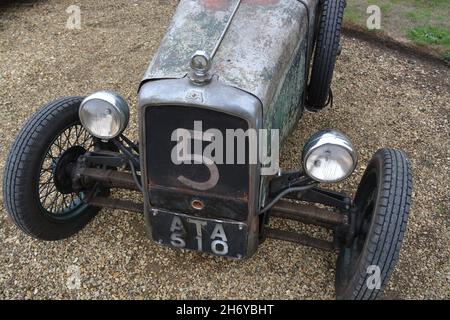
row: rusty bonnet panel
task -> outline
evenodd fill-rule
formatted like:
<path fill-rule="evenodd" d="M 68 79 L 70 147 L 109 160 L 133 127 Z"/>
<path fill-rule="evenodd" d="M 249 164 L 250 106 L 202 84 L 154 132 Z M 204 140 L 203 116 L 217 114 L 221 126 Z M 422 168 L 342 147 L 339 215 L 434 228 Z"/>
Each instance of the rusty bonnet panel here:
<path fill-rule="evenodd" d="M 270 105 L 280 85 L 284 80 L 299 42 L 305 40 L 307 32 L 307 11 L 304 5 L 298 0 L 243 0 L 213 60 L 212 73 L 217 75 L 220 81 L 228 85 L 239 88 L 252 94 L 259 98 L 265 108 Z M 171 78 L 183 78 L 189 71 L 189 62 L 192 55 L 198 50 L 204 50 L 208 53 L 212 53 L 222 34 L 236 5 L 237 0 L 181 0 L 175 13 L 171 25 L 149 67 L 144 77 L 144 82 L 149 80 Z M 310 9 L 311 26 L 313 23 L 315 9 L 319 0 L 302 0 Z"/>

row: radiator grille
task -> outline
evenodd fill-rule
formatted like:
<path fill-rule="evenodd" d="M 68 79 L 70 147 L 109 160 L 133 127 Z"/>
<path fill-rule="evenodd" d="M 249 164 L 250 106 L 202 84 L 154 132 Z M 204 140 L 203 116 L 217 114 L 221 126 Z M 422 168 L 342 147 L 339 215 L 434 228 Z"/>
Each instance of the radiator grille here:
<path fill-rule="evenodd" d="M 249 139 L 245 140 L 246 159 L 244 164 L 237 164 L 238 143 L 234 143 L 234 164 L 216 164 L 219 180 L 211 189 L 201 190 L 183 183 L 180 177 L 196 182 L 206 182 L 211 178 L 211 171 L 205 164 L 184 164 L 178 165 L 172 162 L 172 152 L 178 141 L 172 141 L 172 133 L 178 129 L 185 129 L 193 132 L 195 122 L 201 122 L 203 133 L 209 129 L 217 129 L 222 133 L 224 145 L 224 162 L 226 158 L 226 130 L 249 129 L 246 121 L 237 117 L 216 111 L 194 107 L 180 106 L 153 106 L 146 108 L 145 114 L 146 154 L 147 181 L 152 205 L 159 208 L 205 217 L 239 220 L 243 221 L 247 218 L 248 210 L 249 178 L 248 147 Z M 205 205 L 204 210 L 196 210 L 191 205 L 194 200 L 201 200 Z M 209 145 L 212 141 L 202 141 L 202 151 Z M 193 143 L 191 152 L 194 153 Z"/>

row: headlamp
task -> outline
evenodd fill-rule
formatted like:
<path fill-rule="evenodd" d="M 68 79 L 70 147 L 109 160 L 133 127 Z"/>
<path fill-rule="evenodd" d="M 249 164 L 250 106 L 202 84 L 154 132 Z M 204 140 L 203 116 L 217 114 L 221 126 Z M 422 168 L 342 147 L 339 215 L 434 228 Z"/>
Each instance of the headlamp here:
<path fill-rule="evenodd" d="M 103 140 L 110 140 L 120 135 L 127 127 L 129 119 L 129 107 L 125 100 L 119 95 L 110 91 L 99 91 L 85 98 L 81 104 L 79 111 L 79 115 L 81 123 L 93 136 Z"/>
<path fill-rule="evenodd" d="M 345 179 L 352 174 L 356 167 L 357 163 L 357 154 L 350 140 L 343 134 L 334 130 L 325 130 L 317 133 L 311 137 L 305 145 L 303 152 L 302 159 L 303 167 L 306 174 L 313 179 L 319 182 L 328 183 L 333 183 L 341 181 Z"/>

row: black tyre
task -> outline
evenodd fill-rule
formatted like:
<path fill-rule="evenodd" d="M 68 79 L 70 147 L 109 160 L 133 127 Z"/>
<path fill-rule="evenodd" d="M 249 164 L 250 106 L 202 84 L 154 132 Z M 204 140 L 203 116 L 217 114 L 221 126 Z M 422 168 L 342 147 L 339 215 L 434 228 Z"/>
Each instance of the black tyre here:
<path fill-rule="evenodd" d="M 381 149 L 373 157 L 366 170 L 356 193 L 354 203 L 356 232 L 352 247 L 342 249 L 338 257 L 336 275 L 336 291 L 338 299 L 345 299 L 370 300 L 380 298 L 396 264 L 406 228 L 411 201 L 412 187 L 412 178 L 410 164 L 404 153 L 391 149 Z"/>
<path fill-rule="evenodd" d="M 68 170 L 80 155 L 94 148 L 95 141 L 81 125 L 79 120 L 78 111 L 82 97 L 68 97 L 47 104 L 29 119 L 21 130 L 12 146 L 7 159 L 4 177 L 4 200 L 11 220 L 21 229 L 30 236 L 43 240 L 57 240 L 69 237 L 81 229 L 92 219 L 99 209 L 87 205 L 82 201 L 86 194 L 72 190 L 71 181 Z"/>
<path fill-rule="evenodd" d="M 308 89 L 307 104 L 309 110 L 316 111 L 321 109 L 326 106 L 328 100 L 330 95 L 330 89 L 337 57 L 340 46 L 341 30 L 345 6 L 345 0 L 322 0 L 319 10 L 320 17 L 319 18 L 317 36 L 310 81 Z"/>

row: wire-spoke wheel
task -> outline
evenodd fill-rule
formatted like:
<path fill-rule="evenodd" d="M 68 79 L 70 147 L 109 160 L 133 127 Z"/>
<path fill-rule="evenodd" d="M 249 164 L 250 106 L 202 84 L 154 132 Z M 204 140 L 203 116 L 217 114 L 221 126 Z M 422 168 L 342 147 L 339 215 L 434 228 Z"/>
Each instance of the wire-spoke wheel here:
<path fill-rule="evenodd" d="M 78 157 L 88 151 L 93 151 L 94 145 L 94 140 L 90 134 L 83 128 L 81 124 L 76 124 L 65 129 L 61 133 L 53 142 L 46 153 L 41 166 L 39 181 L 39 198 L 41 206 L 50 214 L 59 217 L 63 217 L 74 212 L 74 210 L 83 205 L 83 199 L 85 196 L 83 192 L 77 192 L 71 189 L 70 173 L 69 171 Z"/>
<path fill-rule="evenodd" d="M 45 240 L 56 240 L 69 237 L 84 227 L 100 209 L 87 205 L 83 200 L 91 190 L 79 191 L 72 189 L 72 171 L 78 158 L 86 152 L 94 150 L 96 140 L 81 126 L 78 114 L 78 110 L 83 98 L 79 97 L 68 97 L 47 104 L 29 119 L 20 132 L 12 146 L 7 161 L 4 178 L 4 197 L 7 210 L 13 222 L 31 236 Z"/>

